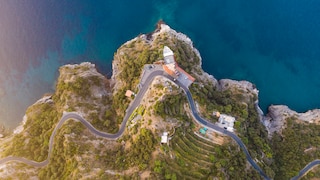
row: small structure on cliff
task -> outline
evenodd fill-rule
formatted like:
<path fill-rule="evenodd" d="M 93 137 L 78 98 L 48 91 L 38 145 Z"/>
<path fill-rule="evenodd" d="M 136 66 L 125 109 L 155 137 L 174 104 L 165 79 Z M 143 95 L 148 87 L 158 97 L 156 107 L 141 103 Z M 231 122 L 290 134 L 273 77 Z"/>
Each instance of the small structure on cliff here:
<path fill-rule="evenodd" d="M 127 90 L 125 94 L 125 96 L 130 97 L 133 95 L 135 95 L 135 93 L 130 90 Z"/>
<path fill-rule="evenodd" d="M 164 71 L 174 78 L 187 87 L 191 85 L 195 80 L 191 75 L 186 72 L 181 68 L 178 65 L 174 58 L 174 54 L 172 50 L 169 47 L 165 46 L 164 45 L 163 53 L 165 65 L 164 63 L 163 67 Z"/>
<path fill-rule="evenodd" d="M 161 137 L 161 143 L 163 144 L 168 143 L 168 132 L 163 132 L 163 135 Z"/>

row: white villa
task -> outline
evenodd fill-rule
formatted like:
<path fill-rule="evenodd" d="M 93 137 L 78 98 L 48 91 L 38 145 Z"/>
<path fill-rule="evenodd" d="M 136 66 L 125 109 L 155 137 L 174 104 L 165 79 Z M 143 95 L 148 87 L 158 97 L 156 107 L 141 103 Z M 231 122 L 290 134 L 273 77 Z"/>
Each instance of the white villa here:
<path fill-rule="evenodd" d="M 221 123 L 225 129 L 229 130 L 229 131 L 233 132 L 233 128 L 235 120 L 235 117 L 230 116 L 225 114 L 220 114 L 219 119 L 219 123 Z"/>
<path fill-rule="evenodd" d="M 168 132 L 163 132 L 163 135 L 161 137 L 161 143 L 168 143 Z"/>

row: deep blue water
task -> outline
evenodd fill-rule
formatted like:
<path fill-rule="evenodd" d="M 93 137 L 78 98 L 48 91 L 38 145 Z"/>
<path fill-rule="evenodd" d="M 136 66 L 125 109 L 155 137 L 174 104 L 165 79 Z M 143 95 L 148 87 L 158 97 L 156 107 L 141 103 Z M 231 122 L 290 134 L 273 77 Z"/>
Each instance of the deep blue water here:
<path fill-rule="evenodd" d="M 269 104 L 285 104 L 297 111 L 301 112 L 311 109 L 320 107 L 320 82 L 319 78 L 320 56 L 320 1 L 316 0 L 301 1 L 295 0 L 288 1 L 280 0 L 273 0 L 261 2 L 252 0 L 243 1 L 207 0 L 194 1 L 186 0 L 115 1 L 107 0 L 97 0 L 93 1 L 85 0 L 70 1 L 32 0 L 27 1 L 15 0 L 0 1 L 0 121 L 9 127 L 13 128 L 20 122 L 27 107 L 34 102 L 46 92 L 52 92 L 55 80 L 58 75 L 58 67 L 67 63 L 77 63 L 85 61 L 90 61 L 97 64 L 100 71 L 107 75 L 111 70 L 111 62 L 115 51 L 120 45 L 141 33 L 151 32 L 158 20 L 162 19 L 173 28 L 186 34 L 194 41 L 194 45 L 199 49 L 203 59 L 203 69 L 219 79 L 226 78 L 241 80 L 248 80 L 254 83 L 260 91 L 260 104 L 265 113 Z"/>

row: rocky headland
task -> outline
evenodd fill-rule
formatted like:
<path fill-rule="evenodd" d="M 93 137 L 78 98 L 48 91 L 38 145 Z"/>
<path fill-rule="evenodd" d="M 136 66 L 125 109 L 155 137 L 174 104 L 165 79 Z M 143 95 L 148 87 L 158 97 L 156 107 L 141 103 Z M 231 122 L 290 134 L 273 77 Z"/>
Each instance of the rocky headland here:
<path fill-rule="evenodd" d="M 268 109 L 268 113 L 263 118 L 263 122 L 265 126 L 268 131 L 270 137 L 276 132 L 281 134 L 282 130 L 287 127 L 286 126 L 288 117 L 289 118 L 294 118 L 297 120 L 305 122 L 319 124 L 320 122 L 320 109 L 318 109 L 310 110 L 304 113 L 299 113 L 290 109 L 288 106 L 282 105 L 270 105 Z"/>
<path fill-rule="evenodd" d="M 198 50 L 194 47 L 191 39 L 184 34 L 174 30 L 164 23 L 159 23 L 155 31 L 148 34 L 143 34 L 123 44 L 115 53 L 112 65 L 113 73 L 111 79 L 108 79 L 97 71 L 94 64 L 88 62 L 63 66 L 59 69 L 60 75 L 57 81 L 56 90 L 53 94 L 46 95 L 28 108 L 22 124 L 9 136 L 4 138 L 0 143 L 0 157 L 13 156 L 25 157 L 37 161 L 42 161 L 47 158 L 48 150 L 48 140 L 52 131 L 64 112 L 76 112 L 90 122 L 93 126 L 102 131 L 113 133 L 117 132 L 127 109 L 133 98 L 124 97 L 125 92 L 129 89 L 135 92 L 139 91 L 139 82 L 145 64 L 161 64 L 163 60 L 162 53 L 163 46 L 169 46 L 175 53 L 175 58 L 180 67 L 192 75 L 196 80 L 190 89 L 199 108 L 200 114 L 213 122 L 218 121 L 212 116 L 212 112 L 219 111 L 233 115 L 237 118 L 236 127 L 236 133 L 243 138 L 255 159 L 262 162 L 264 170 L 268 170 L 268 175 L 274 176 L 274 172 L 270 165 L 273 161 L 272 147 L 264 137 L 266 133 L 270 140 L 276 131 L 279 135 L 286 127 L 286 121 L 290 118 L 309 123 L 320 124 L 320 110 L 311 110 L 305 113 L 298 113 L 282 105 L 271 105 L 265 116 L 258 106 L 259 92 L 256 86 L 250 82 L 225 79 L 218 80 L 202 70 L 202 59 Z M 119 141 L 111 141 L 96 137 L 88 132 L 80 123 L 69 122 L 58 132 L 54 152 L 47 167 L 38 168 L 26 167 L 20 168 L 19 164 L 9 163 L 11 166 L 0 166 L 0 176 L 7 177 L 18 174 L 16 177 L 22 177 L 25 172 L 29 172 L 30 177 L 54 177 L 91 178 L 95 179 L 112 178 L 117 178 L 121 175 L 125 175 L 138 177 L 145 176 L 150 178 L 163 177 L 167 172 L 163 170 L 156 171 L 157 164 L 153 163 L 159 158 L 158 154 L 166 158 L 161 160 L 165 162 L 181 155 L 173 155 L 170 149 L 163 148 L 158 141 L 163 131 L 173 131 L 178 137 L 182 127 L 184 133 L 197 131 L 200 127 L 189 126 L 193 122 L 185 116 L 188 108 L 183 92 L 171 82 L 163 78 L 159 77 L 154 80 L 141 104 L 144 113 L 140 113 L 141 122 L 131 125 Z M 245 173 L 245 176 L 252 175 L 254 171 L 248 167 L 244 158 L 239 155 L 235 157 L 228 155 L 230 159 L 224 159 L 216 154 L 210 159 L 220 158 L 229 167 L 218 168 L 224 165 L 213 161 L 218 173 L 209 176 L 213 178 L 221 176 L 228 178 L 234 177 L 224 170 L 232 166 L 226 163 L 239 158 L 236 163 L 240 167 L 239 173 Z M 225 136 L 221 136 L 222 141 L 230 143 L 224 151 L 233 154 L 241 153 L 238 148 L 229 148 L 233 145 Z M 177 173 L 175 169 L 170 169 L 169 164 L 160 164 L 162 168 L 168 168 L 171 173 Z M 192 163 L 188 158 L 185 162 Z M 166 157 L 168 151 L 171 157 Z M 201 177 L 196 172 L 195 177 Z M 14 145 L 19 144 L 19 149 Z M 209 157 L 201 157 L 205 160 Z"/>

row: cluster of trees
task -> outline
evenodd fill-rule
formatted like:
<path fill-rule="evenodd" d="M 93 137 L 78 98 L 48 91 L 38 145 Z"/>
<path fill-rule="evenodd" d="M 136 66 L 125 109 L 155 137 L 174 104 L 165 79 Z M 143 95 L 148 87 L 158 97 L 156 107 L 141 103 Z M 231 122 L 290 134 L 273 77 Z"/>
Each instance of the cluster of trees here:
<path fill-rule="evenodd" d="M 48 150 L 48 145 L 51 134 L 54 128 L 54 126 L 57 122 L 61 114 L 57 112 L 54 103 L 44 103 L 42 104 L 36 104 L 28 108 L 27 112 L 28 118 L 26 123 L 24 126 L 24 131 L 27 132 L 23 134 L 19 134 L 14 137 L 12 141 L 12 145 L 7 148 L 4 152 L 5 156 L 11 155 L 23 157 L 37 161 L 42 161 L 47 158 Z"/>
<path fill-rule="evenodd" d="M 230 90 L 220 91 L 216 90 L 212 83 L 207 82 L 202 87 L 198 84 L 192 84 L 190 88 L 190 90 L 193 96 L 194 100 L 200 104 L 201 106 L 205 107 L 208 114 L 204 114 L 205 117 L 208 117 L 214 111 L 219 111 L 223 113 L 230 114 L 238 118 L 245 119 L 248 117 L 248 113 L 247 106 L 241 102 L 237 100 L 237 99 L 239 95 L 234 95 Z"/>
<path fill-rule="evenodd" d="M 81 175 L 73 172 L 79 167 L 78 161 L 74 158 L 84 153 L 85 146 L 81 146 L 73 141 L 67 140 L 65 134 L 69 134 L 71 133 L 75 134 L 79 134 L 83 131 L 84 127 L 81 123 L 78 122 L 68 121 L 58 132 L 55 137 L 53 147 L 52 153 L 50 157 L 50 163 L 46 166 L 40 170 L 38 175 L 40 179 L 74 179 L 72 178 L 79 179 Z"/>
<path fill-rule="evenodd" d="M 294 118 L 287 118 L 287 128 L 283 130 L 281 135 L 277 133 L 273 135 L 272 140 L 272 147 L 274 151 L 275 161 L 274 171 L 276 172 L 275 179 L 289 179 L 292 177 L 296 176 L 301 169 L 310 162 L 316 159 L 320 159 L 320 153 L 319 149 L 320 145 L 320 125 L 311 124 L 297 120 Z M 307 176 L 307 178 L 311 178 L 316 174 L 310 173 Z"/>
<path fill-rule="evenodd" d="M 188 44 L 179 40 L 174 40 L 174 45 L 172 48 L 175 54 L 175 59 L 181 68 L 182 68 L 187 72 L 191 73 L 192 75 L 192 71 L 190 70 L 193 70 L 195 66 L 199 65 L 200 61 L 199 57 L 196 54 L 191 48 Z"/>
<path fill-rule="evenodd" d="M 117 132 L 118 130 L 117 118 L 114 116 L 115 112 L 111 106 L 112 102 L 111 98 L 107 96 L 104 96 L 98 99 L 93 99 L 91 91 L 92 86 L 101 86 L 106 85 L 109 83 L 103 80 L 100 76 L 94 75 L 93 76 L 83 77 L 77 77 L 72 81 L 66 82 L 65 83 L 63 79 L 59 79 L 56 90 L 55 95 L 54 93 L 53 98 L 57 105 L 57 107 L 63 107 L 67 104 L 69 106 L 68 111 L 74 111 L 78 108 L 84 109 L 84 111 L 88 116 L 88 120 L 92 123 L 94 127 L 102 131 L 113 133 Z M 71 72 L 72 76 L 78 76 L 77 74 L 84 71 L 89 70 L 89 68 L 85 66 L 79 66 L 71 70 L 65 70 Z M 75 97 L 80 97 L 82 98 L 79 102 L 69 99 Z M 93 103 L 93 101 L 99 102 L 106 107 L 100 107 Z M 89 100 L 85 103 L 84 100 Z M 91 97 L 92 99 L 86 99 Z M 108 109 L 104 112 L 107 107 Z M 120 105 L 122 102 L 119 102 Z M 120 95 L 123 96 L 123 94 Z"/>
<path fill-rule="evenodd" d="M 102 116 L 100 112 L 94 111 L 90 112 L 88 116 L 88 119 L 91 120 L 91 123 L 95 128 L 105 132 L 112 133 L 116 133 L 117 131 L 118 133 L 119 127 L 115 121 L 116 121 L 116 117 L 114 115 L 113 109 L 109 108 L 108 109 L 107 108 Z"/>
<path fill-rule="evenodd" d="M 145 128 L 141 128 L 139 134 L 133 142 L 133 143 L 130 149 L 127 153 L 127 157 L 126 160 L 128 167 L 137 165 L 141 170 L 142 170 L 148 167 L 150 159 L 151 159 L 151 153 L 154 151 L 156 142 L 157 142 L 151 130 Z"/>
<path fill-rule="evenodd" d="M 253 158 L 261 159 L 262 156 L 265 156 L 265 163 L 263 163 L 262 167 L 267 173 L 271 177 L 275 176 L 271 166 L 270 161 L 273 157 L 273 153 L 271 148 L 270 143 L 267 137 L 267 132 L 265 128 L 259 119 L 258 114 L 256 110 L 254 105 L 255 97 L 253 96 L 251 100 L 247 105 L 238 99 L 244 99 L 243 95 L 229 91 L 230 90 L 220 91 L 216 90 L 212 84 L 209 83 L 202 86 L 200 86 L 197 84 L 193 84 L 190 89 L 194 99 L 199 103 L 206 108 L 208 114 L 203 114 L 207 118 L 213 118 L 209 115 L 214 111 L 219 111 L 223 113 L 229 114 L 236 117 L 237 122 L 235 123 L 235 127 L 240 137 L 244 142 L 248 148 L 250 153 Z"/>
<path fill-rule="evenodd" d="M 272 169 L 272 165 L 271 163 L 274 158 L 273 152 L 269 141 L 267 132 L 263 124 L 261 123 L 259 119 L 258 114 L 253 103 L 252 103 L 248 105 L 248 118 L 244 121 L 242 121 L 240 127 L 238 130 L 239 134 L 240 132 L 240 137 L 246 145 L 253 159 L 254 158 L 261 159 L 261 157 L 263 157 L 262 161 L 265 162 L 260 164 L 260 166 L 264 171 L 270 178 L 273 178 L 275 174 L 273 170 Z"/>
<path fill-rule="evenodd" d="M 141 128 L 139 132 L 135 138 L 131 137 L 129 138 L 130 142 L 132 145 L 127 149 L 125 151 L 123 147 L 119 147 L 114 151 L 103 156 L 105 158 L 104 160 L 108 165 L 108 167 L 110 167 L 114 168 L 118 170 L 124 170 L 130 167 L 137 166 L 138 166 L 140 170 L 143 170 L 149 167 L 150 162 L 151 158 L 151 153 L 154 151 L 157 140 L 155 139 L 153 134 L 151 130 L 145 128 Z M 128 138 L 123 137 L 126 139 Z"/>
<path fill-rule="evenodd" d="M 161 101 L 157 101 L 155 105 L 154 106 L 154 111 L 155 113 L 163 118 L 169 117 L 173 117 L 181 120 L 186 119 L 187 119 L 187 117 L 183 106 L 187 101 L 185 95 L 181 93 L 174 95 L 165 95 L 164 99 Z"/>
<path fill-rule="evenodd" d="M 57 101 L 61 101 L 62 99 L 62 103 L 64 103 L 67 97 L 64 97 L 63 94 L 67 92 L 69 92 L 75 94 L 76 96 L 84 98 L 91 97 L 91 90 L 90 92 L 91 81 L 89 81 L 89 79 L 81 77 L 77 77 L 73 82 L 67 82 L 67 83 L 62 80 L 58 82 L 56 89 L 56 92 L 54 96 L 54 100 Z"/>

